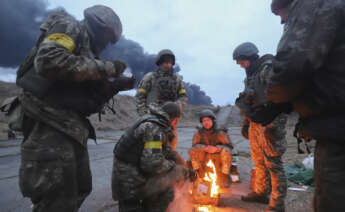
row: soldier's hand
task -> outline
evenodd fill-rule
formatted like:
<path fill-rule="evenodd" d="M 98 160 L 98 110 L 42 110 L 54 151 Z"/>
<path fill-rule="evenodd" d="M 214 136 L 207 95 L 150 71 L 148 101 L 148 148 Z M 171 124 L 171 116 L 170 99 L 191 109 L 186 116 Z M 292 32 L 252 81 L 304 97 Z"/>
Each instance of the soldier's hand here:
<path fill-rule="evenodd" d="M 117 60 L 115 60 L 111 62 L 115 65 L 114 66 L 115 70 L 117 75 L 121 75 L 125 70 L 127 67 L 127 66 L 124 62 Z"/>
<path fill-rule="evenodd" d="M 131 79 L 131 88 L 133 89 L 135 87 L 136 81 L 136 77 L 132 76 Z"/>
<path fill-rule="evenodd" d="M 274 142 L 281 139 L 284 137 L 282 135 L 281 138 L 279 136 L 276 128 L 274 127 L 266 127 L 264 131 L 264 135 L 267 140 L 271 142 Z"/>
<path fill-rule="evenodd" d="M 198 177 L 198 176 L 197 172 L 191 169 L 189 169 L 189 177 L 190 181 L 194 182 Z"/>
<path fill-rule="evenodd" d="M 188 179 L 189 179 L 189 169 L 184 167 L 183 165 L 176 165 L 175 169 L 176 173 L 176 179 L 179 181 L 180 180 L 184 181 Z"/>
<path fill-rule="evenodd" d="M 218 150 L 218 148 L 214 146 L 208 145 L 209 146 L 205 147 L 205 151 L 211 154 L 216 153 Z"/>
<path fill-rule="evenodd" d="M 242 125 L 241 132 L 242 136 L 247 139 L 249 139 L 249 125 L 244 125 L 243 127 Z"/>

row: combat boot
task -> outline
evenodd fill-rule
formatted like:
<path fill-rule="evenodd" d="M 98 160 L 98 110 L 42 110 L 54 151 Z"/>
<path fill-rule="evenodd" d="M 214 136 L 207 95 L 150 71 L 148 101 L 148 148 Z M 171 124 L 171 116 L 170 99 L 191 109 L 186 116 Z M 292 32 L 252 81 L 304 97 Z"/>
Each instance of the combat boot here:
<path fill-rule="evenodd" d="M 220 187 L 225 188 L 229 188 L 231 184 L 231 180 L 229 174 L 222 174 L 222 179 Z"/>
<path fill-rule="evenodd" d="M 266 209 L 265 210 L 264 212 L 285 212 L 285 209 L 283 208 L 275 208 L 270 206 Z"/>
<path fill-rule="evenodd" d="M 266 204 L 270 203 L 269 202 L 269 200 L 267 196 L 263 194 L 264 195 L 260 195 L 255 192 L 252 192 L 244 196 L 241 196 L 241 200 L 247 202 L 256 202 Z"/>
<path fill-rule="evenodd" d="M 241 182 L 240 179 L 239 173 L 237 167 L 237 165 L 232 165 L 231 168 L 231 177 L 232 183 L 239 183 Z"/>
<path fill-rule="evenodd" d="M 229 188 L 231 183 L 231 182 L 230 178 L 228 174 L 219 173 L 218 176 L 219 181 L 217 182 L 219 182 L 219 186 L 222 188 Z"/>

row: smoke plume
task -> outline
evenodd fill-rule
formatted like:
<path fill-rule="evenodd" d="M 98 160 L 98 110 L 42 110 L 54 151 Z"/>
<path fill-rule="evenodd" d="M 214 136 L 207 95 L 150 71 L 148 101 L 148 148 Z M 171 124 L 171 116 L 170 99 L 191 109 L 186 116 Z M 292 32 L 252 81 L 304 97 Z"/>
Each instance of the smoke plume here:
<path fill-rule="evenodd" d="M 0 7 L 0 30 L 1 28 L 0 39 L 1 44 L 0 53 L 0 67 L 17 67 L 20 63 L 25 57 L 34 44 L 39 34 L 39 29 L 40 25 L 49 12 L 46 3 L 42 0 L 1 0 Z"/>
<path fill-rule="evenodd" d="M 0 27 L 2 32 L 0 34 L 0 68 L 18 67 L 34 44 L 40 33 L 39 26 L 51 11 L 47 9 L 46 1 L 42 0 L 2 0 L 0 3 Z M 146 73 L 153 71 L 157 68 L 155 64 L 155 54 L 150 54 L 145 52 L 143 47 L 137 42 L 122 37 L 119 42 L 112 46 L 108 47 L 102 55 L 103 58 L 108 59 L 120 59 L 127 63 L 134 76 L 135 76 L 139 82 Z M 185 82 L 185 86 L 189 97 L 189 103 L 195 105 L 210 105 L 212 102 L 211 98 L 197 85 Z M 174 71 L 179 72 L 180 68 L 177 64 Z"/>
<path fill-rule="evenodd" d="M 193 186 L 192 183 L 187 181 L 188 182 L 182 182 L 174 187 L 174 200 L 169 205 L 167 212 L 188 212 L 193 211 L 193 203 L 189 191 L 192 187 Z"/>

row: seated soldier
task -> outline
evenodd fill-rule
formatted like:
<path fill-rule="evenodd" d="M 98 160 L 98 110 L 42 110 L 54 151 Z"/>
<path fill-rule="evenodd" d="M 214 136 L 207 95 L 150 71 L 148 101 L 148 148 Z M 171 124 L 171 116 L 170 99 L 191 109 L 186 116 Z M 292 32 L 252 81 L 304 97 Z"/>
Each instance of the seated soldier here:
<path fill-rule="evenodd" d="M 210 110 L 207 109 L 200 112 L 200 120 L 202 127 L 194 134 L 192 147 L 189 151 L 189 154 L 192 165 L 192 168 L 198 172 L 199 176 L 203 176 L 204 169 L 209 158 L 215 158 L 220 162 L 213 161 L 216 165 L 218 177 L 220 180 L 220 187 L 229 187 L 230 183 L 229 178 L 229 173 L 232 162 L 232 158 L 231 151 L 233 148 L 232 144 L 225 130 L 217 129 L 216 122 L 216 118 L 214 113 Z M 211 153 L 212 157 L 209 157 Z M 217 167 L 218 163 L 220 167 Z"/>

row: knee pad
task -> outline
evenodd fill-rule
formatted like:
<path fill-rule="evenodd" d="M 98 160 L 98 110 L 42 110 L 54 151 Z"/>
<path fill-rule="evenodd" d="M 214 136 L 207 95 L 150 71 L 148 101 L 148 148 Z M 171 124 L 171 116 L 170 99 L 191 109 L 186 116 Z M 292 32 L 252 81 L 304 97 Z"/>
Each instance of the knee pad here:
<path fill-rule="evenodd" d="M 142 205 L 141 200 L 133 198 L 131 199 L 119 200 L 119 212 L 144 212 Z"/>

